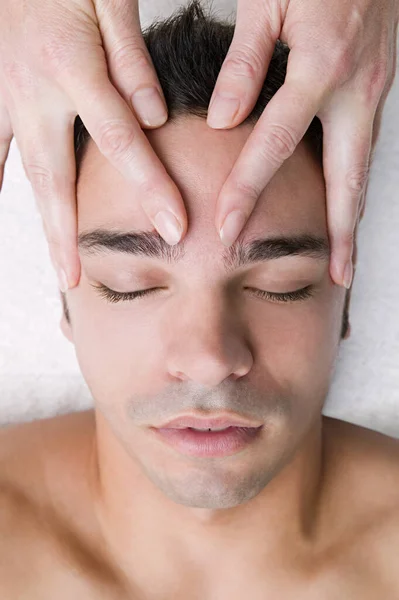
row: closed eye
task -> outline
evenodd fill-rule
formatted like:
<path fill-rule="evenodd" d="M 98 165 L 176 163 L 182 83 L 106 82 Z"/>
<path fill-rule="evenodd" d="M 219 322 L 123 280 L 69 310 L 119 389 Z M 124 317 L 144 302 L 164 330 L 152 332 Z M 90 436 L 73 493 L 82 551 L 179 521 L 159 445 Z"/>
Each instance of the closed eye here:
<path fill-rule="evenodd" d="M 109 302 L 111 303 L 115 303 L 123 301 L 131 301 L 142 297 L 147 296 L 162 288 L 153 288 L 131 292 L 121 293 L 113 290 L 102 284 L 96 285 L 89 284 L 96 289 L 98 294 Z"/>
<path fill-rule="evenodd" d="M 256 297 L 273 302 L 293 302 L 307 299 L 313 295 L 314 291 L 314 285 L 309 285 L 304 288 L 290 292 L 284 293 L 278 293 L 270 292 L 249 287 L 243 288 L 250 290 Z M 102 284 L 98 285 L 89 284 L 97 290 L 97 293 L 111 303 L 116 303 L 126 301 L 132 301 L 154 293 L 158 290 L 163 289 L 158 287 L 123 293 L 115 291 Z"/>
<path fill-rule="evenodd" d="M 254 295 L 266 300 L 274 302 L 293 302 L 297 301 L 304 300 L 312 296 L 314 292 L 314 285 L 309 285 L 305 287 L 291 292 L 281 293 L 277 293 L 265 291 L 254 288 L 245 288 L 252 291 Z"/>

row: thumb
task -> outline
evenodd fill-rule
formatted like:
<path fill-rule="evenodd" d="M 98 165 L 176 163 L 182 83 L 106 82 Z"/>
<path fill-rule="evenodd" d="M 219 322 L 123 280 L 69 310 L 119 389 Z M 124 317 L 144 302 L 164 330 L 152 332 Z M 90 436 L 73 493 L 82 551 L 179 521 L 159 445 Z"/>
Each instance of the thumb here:
<path fill-rule="evenodd" d="M 112 83 L 134 112 L 142 127 L 159 127 L 167 121 L 167 109 L 161 86 L 142 35 L 137 0 L 97 0 L 95 4 L 98 21 L 108 65 L 109 77 Z"/>

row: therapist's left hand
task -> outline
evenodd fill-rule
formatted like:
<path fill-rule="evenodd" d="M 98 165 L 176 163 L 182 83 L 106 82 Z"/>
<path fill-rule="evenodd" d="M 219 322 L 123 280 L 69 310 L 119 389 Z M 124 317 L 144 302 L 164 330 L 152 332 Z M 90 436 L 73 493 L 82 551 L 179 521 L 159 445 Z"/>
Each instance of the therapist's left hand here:
<path fill-rule="evenodd" d="M 242 123 L 254 107 L 264 81 L 277 39 L 287 43 L 290 49 L 285 83 L 272 98 L 247 141 L 219 195 L 216 213 L 216 224 L 224 244 L 229 245 L 235 241 L 252 212 L 261 192 L 282 164 L 294 151 L 315 116 L 321 120 L 323 127 L 323 165 L 327 194 L 327 219 L 331 250 L 330 273 L 335 283 L 349 287 L 353 275 L 352 256 L 355 229 L 368 179 L 371 152 L 379 130 L 382 109 L 394 79 L 396 63 L 396 41 L 399 12 L 399 0 L 238 0 L 236 25 L 233 40 L 217 81 L 208 112 L 208 125 L 217 128 L 230 128 Z M 233 217 L 227 222 L 225 218 L 234 211 Z"/>

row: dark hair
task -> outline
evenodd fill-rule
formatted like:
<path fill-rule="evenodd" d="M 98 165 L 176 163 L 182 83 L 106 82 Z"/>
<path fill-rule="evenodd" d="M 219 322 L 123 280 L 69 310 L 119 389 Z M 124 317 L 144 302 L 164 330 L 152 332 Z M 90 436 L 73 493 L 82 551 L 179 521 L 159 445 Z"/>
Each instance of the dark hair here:
<path fill-rule="evenodd" d="M 188 5 L 174 12 L 172 16 L 164 20 L 155 21 L 142 33 L 163 90 L 168 109 L 168 122 L 183 116 L 198 116 L 206 119 L 209 104 L 221 67 L 232 40 L 234 31 L 234 24 L 218 20 L 211 14 L 206 15 L 199 0 L 192 0 Z M 244 123 L 255 124 L 271 99 L 283 84 L 285 79 L 289 52 L 287 45 L 277 40 L 264 83 L 254 108 Z M 303 140 L 322 166 L 322 146 L 323 132 L 320 120 L 315 116 L 304 136 Z M 90 137 L 81 119 L 77 115 L 74 126 L 74 143 L 78 178 L 81 165 Z M 348 318 L 345 310 L 342 334 L 344 336 L 348 323 Z M 63 300 L 64 312 L 67 307 Z"/>
<path fill-rule="evenodd" d="M 209 104 L 221 67 L 233 38 L 234 24 L 217 20 L 212 14 L 206 15 L 199 0 L 192 0 L 188 5 L 176 11 L 168 19 L 155 21 L 142 33 L 163 90 L 168 109 L 168 122 L 183 116 L 195 115 L 206 119 Z M 285 79 L 289 52 L 287 44 L 277 41 L 265 80 L 256 104 L 244 123 L 255 124 L 271 99 L 283 84 Z M 315 154 L 322 165 L 322 124 L 316 116 L 312 121 L 304 137 L 304 141 Z M 74 128 L 74 140 L 77 168 L 78 172 L 90 136 L 79 116 L 76 116 Z"/>

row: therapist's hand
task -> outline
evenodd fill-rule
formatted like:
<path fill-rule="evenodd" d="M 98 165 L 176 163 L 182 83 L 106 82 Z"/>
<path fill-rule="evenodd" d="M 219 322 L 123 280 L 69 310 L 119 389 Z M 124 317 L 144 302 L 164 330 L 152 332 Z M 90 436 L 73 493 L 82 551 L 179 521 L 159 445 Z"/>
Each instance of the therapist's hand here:
<path fill-rule="evenodd" d="M 67 272 L 70 288 L 78 284 L 80 276 L 80 262 L 77 247 L 76 190 L 76 172 L 73 142 L 74 120 L 78 113 L 100 150 L 123 175 L 141 189 L 140 199 L 142 208 L 162 237 L 169 243 L 177 243 L 187 229 L 185 208 L 180 193 L 150 145 L 141 127 L 158 127 L 167 120 L 167 112 L 162 90 L 141 34 L 137 0 L 0 0 L 0 187 L 11 140 L 14 135 L 42 217 L 52 262 Z M 180 229 L 175 236 L 172 224 L 180 220 Z M 159 213 L 170 220 L 156 220 Z"/>
<path fill-rule="evenodd" d="M 323 124 L 323 164 L 327 195 L 327 218 L 331 248 L 330 275 L 337 284 L 349 283 L 352 276 L 352 256 L 354 232 L 369 173 L 370 153 L 378 133 L 383 105 L 394 78 L 396 62 L 396 40 L 399 6 L 398 0 L 238 0 L 235 34 L 217 81 L 208 114 L 208 126 L 219 128 L 238 126 L 250 113 L 260 92 L 277 39 L 288 44 L 290 51 L 285 82 L 266 107 L 221 190 L 217 203 L 216 224 L 223 242 L 228 245 L 234 242 L 250 215 L 260 194 L 280 166 L 294 151 L 316 114 Z M 232 213 L 232 217 L 226 222 L 226 216 Z"/>

